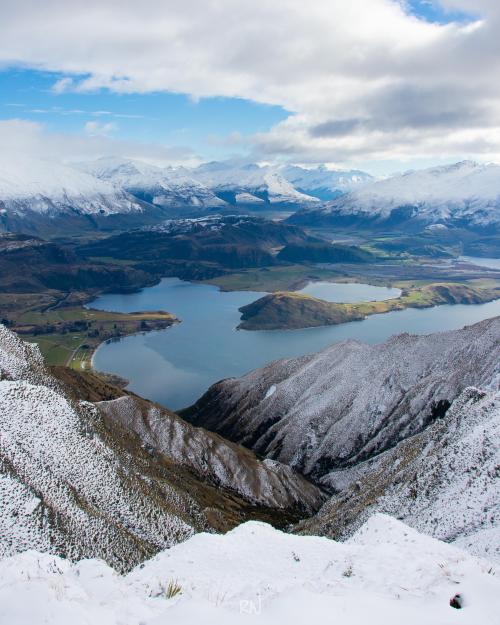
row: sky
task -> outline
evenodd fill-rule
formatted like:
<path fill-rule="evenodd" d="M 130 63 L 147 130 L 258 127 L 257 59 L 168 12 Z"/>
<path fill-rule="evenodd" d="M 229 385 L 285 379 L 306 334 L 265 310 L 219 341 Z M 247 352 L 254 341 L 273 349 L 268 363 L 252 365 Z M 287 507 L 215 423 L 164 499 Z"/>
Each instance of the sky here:
<path fill-rule="evenodd" d="M 0 137 L 5 153 L 16 151 L 65 160 L 83 160 L 111 154 L 162 163 L 185 164 L 236 157 L 261 162 L 289 162 L 312 166 L 325 162 L 330 167 L 363 169 L 376 174 L 466 159 L 500 162 L 500 61 L 500 3 L 496 0 L 320 0 L 305 3 L 301 0 L 140 0 L 43 0 L 1 0 L 0 5 Z"/>

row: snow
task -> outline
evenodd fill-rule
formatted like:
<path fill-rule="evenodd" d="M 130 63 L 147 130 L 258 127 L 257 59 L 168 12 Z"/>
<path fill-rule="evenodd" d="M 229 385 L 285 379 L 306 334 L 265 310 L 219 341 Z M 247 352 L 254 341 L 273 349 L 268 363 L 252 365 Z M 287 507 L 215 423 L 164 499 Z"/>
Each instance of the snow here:
<path fill-rule="evenodd" d="M 242 164 L 229 161 L 227 162 L 215 162 L 203 164 L 192 170 L 193 177 L 212 189 L 222 191 L 236 191 L 240 193 L 248 193 L 252 195 L 266 193 L 269 202 L 274 204 L 283 203 L 309 204 L 318 202 L 318 198 L 300 192 L 280 173 L 279 168 L 271 166 L 261 166 L 257 164 L 249 163 Z"/>
<path fill-rule="evenodd" d="M 500 166 L 495 164 L 480 164 L 470 161 L 465 161 L 456 164 L 408 172 L 366 185 L 326 205 L 323 211 L 344 214 L 357 214 L 364 213 L 387 217 L 393 209 L 406 206 L 415 207 L 417 218 L 444 225 L 447 220 L 470 218 L 477 226 L 500 222 Z"/>
<path fill-rule="evenodd" d="M 324 477 L 324 481 L 335 493 L 314 518 L 304 521 L 308 533 L 318 533 L 343 537 L 349 536 L 375 511 L 392 514 L 419 531 L 462 547 L 473 555 L 479 555 L 500 564 L 500 481 L 498 471 L 500 464 L 500 449 L 497 442 L 500 436 L 500 391 L 487 392 L 468 387 L 456 400 L 443 418 L 437 420 L 422 433 L 408 438 L 391 449 L 357 465 L 334 471 Z"/>
<path fill-rule="evenodd" d="M 314 195 L 319 192 L 318 197 L 328 195 L 324 193 L 329 191 L 330 195 L 339 195 L 354 190 L 364 185 L 374 181 L 373 177 L 366 173 L 358 170 L 334 170 L 321 166 L 314 168 L 305 168 L 297 166 L 284 166 L 279 170 L 282 176 L 297 188 L 305 192 Z M 326 196 L 321 199 L 327 199 Z"/>
<path fill-rule="evenodd" d="M 242 192 L 235 195 L 235 199 L 236 203 L 249 204 L 263 204 L 264 200 L 250 193 L 246 192 Z"/>
<path fill-rule="evenodd" d="M 221 625 L 237 625 L 246 623 L 304 625 L 311 622 L 340 623 L 344 625 L 423 625 L 445 625 L 459 622 L 464 625 L 496 625 L 500 609 L 500 582 L 488 562 L 476 559 L 460 550 L 420 534 L 388 516 L 375 514 L 346 544 L 324 538 L 295 536 L 278 531 L 263 523 L 251 522 L 243 524 L 225 535 L 198 534 L 185 542 L 163 552 L 125 576 L 120 576 L 99 560 L 84 560 L 73 564 L 55 556 L 29 551 L 0 561 L 0 622 L 12 625 L 30 625 L 43 622 L 47 625 L 156 625 L 167 623 Z M 449 606 L 449 599 L 458 593 L 464 597 L 464 607 L 459 613 Z M 165 590 L 172 581 L 181 586 L 181 592 L 173 598 L 166 598 Z"/>
<path fill-rule="evenodd" d="M 123 159 L 111 157 L 106 157 L 99 160 L 77 164 L 80 169 L 89 173 L 101 180 L 109 182 L 119 189 L 123 189 L 132 193 L 141 193 L 150 196 L 153 203 L 165 207 L 183 205 L 187 207 L 224 207 L 226 203 L 215 195 L 212 191 L 191 175 L 190 170 L 185 168 L 159 167 L 137 160 Z"/>
<path fill-rule="evenodd" d="M 271 397 L 276 391 L 277 386 L 273 384 L 273 385 L 270 386 L 264 397 L 264 399 L 267 399 Z"/>
<path fill-rule="evenodd" d="M 109 183 L 98 179 L 73 167 L 47 160 L 3 154 L 0 158 L 0 200 L 8 212 L 21 215 L 27 212 L 48 213 L 72 210 L 76 209 L 84 213 L 95 214 L 125 213 L 143 210 L 134 198 Z"/>

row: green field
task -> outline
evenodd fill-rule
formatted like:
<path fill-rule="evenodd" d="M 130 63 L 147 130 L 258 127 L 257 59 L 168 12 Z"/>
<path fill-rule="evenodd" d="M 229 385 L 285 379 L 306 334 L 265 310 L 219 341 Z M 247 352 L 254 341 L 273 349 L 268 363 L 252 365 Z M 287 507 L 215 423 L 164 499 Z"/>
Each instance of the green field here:
<path fill-rule="evenodd" d="M 166 312 L 142 312 L 126 314 L 109 312 L 76 307 L 57 309 L 45 312 L 31 311 L 20 315 L 14 328 L 25 340 L 38 344 L 46 362 L 50 365 L 65 365 L 80 370 L 90 369 L 92 355 L 99 344 L 113 338 L 118 338 L 135 333 L 166 328 L 173 324 L 176 320 L 174 316 Z"/>
<path fill-rule="evenodd" d="M 252 269 L 218 277 L 204 282 L 216 285 L 223 291 L 231 291 L 244 290 L 249 291 L 272 292 L 283 290 L 293 290 L 302 288 L 309 280 L 321 280 L 342 281 L 347 279 L 343 273 L 329 269 L 324 269 L 312 266 L 302 265 L 292 265 L 290 266 L 280 266 Z M 354 281 L 351 277 L 349 281 Z"/>

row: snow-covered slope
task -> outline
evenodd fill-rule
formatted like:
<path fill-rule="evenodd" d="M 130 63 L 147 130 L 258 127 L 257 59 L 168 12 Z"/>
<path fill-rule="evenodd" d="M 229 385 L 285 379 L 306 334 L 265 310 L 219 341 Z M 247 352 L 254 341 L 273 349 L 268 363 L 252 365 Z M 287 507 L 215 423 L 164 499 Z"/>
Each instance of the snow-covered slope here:
<path fill-rule="evenodd" d="M 107 228 L 114 224 L 119 228 L 157 223 L 163 218 L 191 214 L 201 214 L 210 210 L 227 208 L 231 205 L 259 208 L 266 205 L 300 207 L 319 203 L 315 193 L 337 195 L 365 180 L 361 172 L 329 172 L 321 170 L 307 170 L 297 167 L 260 166 L 256 164 L 242 164 L 230 161 L 209 163 L 196 167 L 159 167 L 142 161 L 115 157 L 106 157 L 76 164 L 65 164 L 22 156 L 2 155 L 0 159 L 0 229 L 19 231 L 43 232 L 52 229 L 101 227 L 105 223 Z M 297 190 L 297 184 L 311 190 L 311 194 Z"/>
<path fill-rule="evenodd" d="M 194 177 L 216 192 L 228 192 L 234 194 L 234 199 L 237 203 L 256 204 L 255 196 L 272 204 L 282 204 L 301 205 L 318 203 L 318 198 L 298 191 L 281 173 L 279 168 L 268 166 L 261 166 L 252 163 L 246 164 L 236 164 L 230 161 L 224 162 L 212 162 L 201 165 L 192 171 Z M 246 194 L 250 194 L 252 199 L 248 198 Z"/>
<path fill-rule="evenodd" d="M 297 166 L 284 166 L 279 169 L 281 175 L 297 189 L 307 194 L 312 195 L 322 200 L 331 200 L 374 181 L 373 177 L 365 172 L 357 170 L 332 170 L 322 166 L 315 168 L 308 169 Z"/>
<path fill-rule="evenodd" d="M 419 223 L 423 226 L 433 224 L 486 227 L 500 224 L 500 166 L 495 164 L 479 164 L 468 160 L 455 164 L 408 172 L 366 185 L 321 207 L 317 212 L 312 212 L 297 217 L 298 221 L 324 220 L 341 223 L 355 223 L 361 220 L 373 225 L 378 223 L 399 224 L 410 221 Z"/>
<path fill-rule="evenodd" d="M 162 168 L 141 161 L 115 158 L 103 158 L 96 161 L 78 164 L 79 168 L 100 179 L 156 205 L 166 208 L 201 209 L 226 206 L 226 202 L 217 197 L 211 190 L 191 176 L 189 170 L 182 168 Z"/>
<path fill-rule="evenodd" d="M 489 384 L 500 372 L 500 316 L 459 330 L 423 336 L 404 334 L 396 336 L 381 344 L 369 345 L 353 340 L 339 342 L 316 354 L 299 358 L 274 362 L 241 378 L 225 380 L 214 385 L 196 405 L 191 419 L 194 423 L 211 429 L 248 446 L 266 456 L 292 465 L 305 474 L 320 478 L 333 470 L 356 464 L 393 446 L 400 440 L 418 432 L 444 412 L 465 387 Z M 274 386 L 276 390 L 269 396 L 267 391 Z"/>
<path fill-rule="evenodd" d="M 29 548 L 57 553 L 71 558 L 100 557 L 120 569 L 127 569 L 151 555 L 201 530 L 227 529 L 244 517 L 245 511 L 260 506 L 262 510 L 306 513 L 318 508 L 323 499 L 318 489 L 279 463 L 261 462 L 251 453 L 216 436 L 186 424 L 177 416 L 136 397 L 123 397 L 98 404 L 75 400 L 45 368 L 39 351 L 0 324 L 0 556 L 10 555 Z"/>
<path fill-rule="evenodd" d="M 77 213 L 87 215 L 102 215 L 106 216 L 111 214 L 140 212 L 144 209 L 135 198 L 109 183 L 98 179 L 93 176 L 72 167 L 49 161 L 24 157 L 15 157 L 3 154 L 0 158 L 0 215 L 11 215 L 27 217 L 34 213 L 50 217 L 61 213 Z"/>
<path fill-rule="evenodd" d="M 206 163 L 194 168 L 182 167 L 175 168 L 171 167 L 161 168 L 140 161 L 114 158 L 103 158 L 96 161 L 78 164 L 81 169 L 156 204 L 167 206 L 189 206 L 210 207 L 225 206 L 226 202 L 215 194 L 220 193 L 232 204 L 240 205 L 284 204 L 301 205 L 318 203 L 318 199 L 331 199 L 372 180 L 371 176 L 360 171 L 335 171 L 324 168 L 307 169 L 296 166 L 276 166 L 228 161 Z"/>
<path fill-rule="evenodd" d="M 288 535 L 256 522 L 247 523 L 222 536 L 200 534 L 162 553 L 125 576 L 119 576 L 101 561 L 87 560 L 73 564 L 56 557 L 31 551 L 0 562 L 0 621 L 12 625 L 25 625 L 44 622 L 48 625 L 157 625 L 168 623 L 187 625 L 238 625 L 251 622 L 260 625 L 323 623 L 341 623 L 345 625 L 453 625 L 497 625 L 500 608 L 500 581 L 489 563 L 472 557 L 461 550 L 420 534 L 392 518 L 376 514 L 346 544 L 323 538 Z M 463 607 L 459 612 L 450 606 L 450 599 L 458 594 Z M 181 589 L 173 598 L 168 591 L 176 586 Z"/>
<path fill-rule="evenodd" d="M 348 536 L 376 510 L 394 515 L 419 531 L 461 546 L 468 551 L 500 563 L 500 402 L 500 392 L 468 388 L 456 400 L 443 418 L 439 419 L 422 433 L 409 438 L 392 449 L 354 467 L 333 472 L 326 477 L 329 487 L 340 492 L 329 501 L 316 516 L 300 525 L 298 531 L 340 537 Z"/>

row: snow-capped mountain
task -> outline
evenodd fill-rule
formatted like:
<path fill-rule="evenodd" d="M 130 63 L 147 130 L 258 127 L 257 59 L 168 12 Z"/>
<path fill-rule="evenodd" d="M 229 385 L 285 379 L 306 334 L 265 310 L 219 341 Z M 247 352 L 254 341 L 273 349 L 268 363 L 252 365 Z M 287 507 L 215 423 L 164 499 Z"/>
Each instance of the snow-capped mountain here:
<path fill-rule="evenodd" d="M 500 166 L 495 164 L 479 164 L 468 160 L 456 164 L 408 172 L 366 185 L 312 211 L 304 211 L 293 217 L 295 223 L 318 223 L 322 222 L 341 225 L 350 225 L 363 224 L 374 227 L 378 225 L 395 226 L 409 224 L 421 228 L 433 224 L 467 226 L 486 228 L 500 225 Z"/>
<path fill-rule="evenodd" d="M 318 508 L 324 498 L 317 488 L 280 463 L 258 460 L 253 454 L 206 431 L 194 428 L 175 415 L 136 397 L 122 393 L 116 399 L 95 403 L 75 399 L 86 385 L 78 385 L 69 392 L 67 378 L 62 382 L 49 373 L 36 346 L 22 342 L 14 333 L 0 326 L 0 558 L 29 549 L 52 552 L 70 558 L 99 557 L 122 571 L 199 531 L 228 529 L 240 521 L 251 510 L 308 512 Z"/>
<path fill-rule="evenodd" d="M 226 203 L 215 195 L 211 190 L 191 176 L 189 170 L 182 168 L 162 168 L 141 161 L 115 158 L 103 158 L 96 161 L 78 164 L 79 168 L 96 177 L 130 193 L 139 198 L 155 205 L 167 208 L 182 208 L 187 212 L 198 209 L 217 208 L 224 207 Z"/>
<path fill-rule="evenodd" d="M 278 168 L 269 166 L 263 166 L 253 163 L 240 164 L 230 161 L 212 162 L 201 165 L 192 171 L 194 177 L 225 198 L 231 203 L 258 204 L 259 200 L 274 205 L 301 205 L 319 203 L 317 198 L 299 191 L 283 176 Z"/>
<path fill-rule="evenodd" d="M 365 172 L 358 170 L 330 170 L 324 166 L 308 169 L 297 166 L 283 166 L 279 171 L 284 178 L 300 191 L 324 201 L 332 200 L 344 194 L 354 190 L 374 181 L 373 177 Z"/>
<path fill-rule="evenodd" d="M 281 532 L 264 523 L 248 522 L 224 535 L 200 534 L 158 555 L 122 577 L 101 561 L 89 560 L 73 563 L 52 555 L 28 551 L 0 562 L 0 621 L 10 625 L 42 623 L 49 625 L 126 625 L 175 623 L 185 625 L 243 625 L 250 622 L 260 625 L 319 623 L 341 623 L 345 625 L 423 625 L 496 625 L 500 608 L 500 582 L 491 563 L 473 557 L 459 549 L 423 535 L 390 517 L 377 513 L 345 544 L 327 538 L 295 536 Z M 450 604 L 453 597 L 461 609 L 456 611 Z"/>
<path fill-rule="evenodd" d="M 144 208 L 137 199 L 110 183 L 96 178 L 73 167 L 39 159 L 12 157 L 4 155 L 0 158 L 0 216 L 8 216 L 27 217 L 33 213 L 50 217 L 62 213 L 69 213 L 87 215 L 101 215 L 108 216 L 112 214 L 141 212 Z"/>

